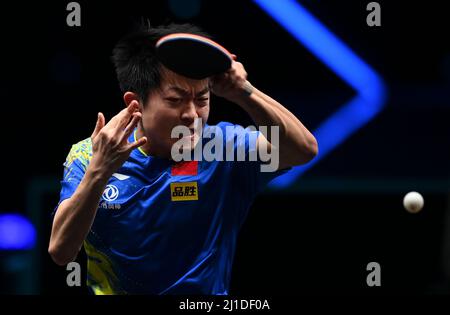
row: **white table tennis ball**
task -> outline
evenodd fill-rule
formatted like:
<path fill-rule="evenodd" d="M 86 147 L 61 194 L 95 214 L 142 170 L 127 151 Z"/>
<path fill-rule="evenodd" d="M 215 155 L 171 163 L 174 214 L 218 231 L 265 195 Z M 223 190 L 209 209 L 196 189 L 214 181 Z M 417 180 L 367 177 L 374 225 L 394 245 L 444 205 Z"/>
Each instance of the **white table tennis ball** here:
<path fill-rule="evenodd" d="M 417 192 L 413 191 L 406 194 L 403 200 L 403 204 L 406 210 L 411 213 L 416 213 L 420 211 L 423 208 L 424 204 L 424 200 L 421 194 Z"/>

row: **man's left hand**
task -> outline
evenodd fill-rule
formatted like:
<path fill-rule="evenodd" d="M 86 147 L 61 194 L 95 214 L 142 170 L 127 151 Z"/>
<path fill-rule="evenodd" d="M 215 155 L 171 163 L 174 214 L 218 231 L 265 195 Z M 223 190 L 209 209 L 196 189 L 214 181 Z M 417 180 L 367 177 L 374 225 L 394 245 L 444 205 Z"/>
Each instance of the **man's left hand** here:
<path fill-rule="evenodd" d="M 248 95 L 252 93 L 249 90 L 251 86 L 247 79 L 247 74 L 242 63 L 235 61 L 236 57 L 235 55 L 232 55 L 234 60 L 232 61 L 232 65 L 230 69 L 223 73 L 215 76 L 211 78 L 210 87 L 212 92 L 216 95 L 225 98 L 230 101 L 237 102 L 244 97 L 248 97 Z"/>

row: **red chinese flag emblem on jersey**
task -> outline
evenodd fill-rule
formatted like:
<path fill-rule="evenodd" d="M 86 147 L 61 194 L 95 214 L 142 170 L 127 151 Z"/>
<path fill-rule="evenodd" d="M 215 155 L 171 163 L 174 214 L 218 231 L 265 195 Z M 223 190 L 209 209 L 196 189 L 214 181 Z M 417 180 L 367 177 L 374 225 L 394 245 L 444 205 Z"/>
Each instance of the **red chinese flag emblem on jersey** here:
<path fill-rule="evenodd" d="M 171 175 L 174 176 L 193 175 L 197 175 L 198 173 L 198 161 L 183 161 L 177 163 L 172 166 L 171 171 Z"/>

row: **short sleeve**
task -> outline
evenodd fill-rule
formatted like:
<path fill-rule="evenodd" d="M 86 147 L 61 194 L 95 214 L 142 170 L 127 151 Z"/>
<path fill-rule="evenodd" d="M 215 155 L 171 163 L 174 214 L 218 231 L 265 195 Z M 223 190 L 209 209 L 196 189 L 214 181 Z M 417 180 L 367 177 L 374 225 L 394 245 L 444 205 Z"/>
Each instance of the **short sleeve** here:
<path fill-rule="evenodd" d="M 247 188 L 247 193 L 253 196 L 264 189 L 270 181 L 290 170 L 290 168 L 284 169 L 282 170 L 270 171 L 262 167 L 266 162 L 261 161 L 257 153 L 257 147 L 256 145 L 258 137 L 261 133 L 254 128 L 245 128 L 239 125 L 235 125 L 228 123 L 219 123 L 220 126 L 225 136 L 225 151 L 231 147 L 234 147 L 234 156 L 236 163 L 233 163 L 234 168 L 238 171 L 238 175 Z"/>
<path fill-rule="evenodd" d="M 60 203 L 66 199 L 70 198 L 76 190 L 84 175 L 88 165 L 92 157 L 92 148 L 91 139 L 89 138 L 78 143 L 73 145 L 63 165 L 64 167 L 62 180 L 60 182 L 61 186 L 60 197 L 58 204 L 53 212 L 54 215 Z"/>

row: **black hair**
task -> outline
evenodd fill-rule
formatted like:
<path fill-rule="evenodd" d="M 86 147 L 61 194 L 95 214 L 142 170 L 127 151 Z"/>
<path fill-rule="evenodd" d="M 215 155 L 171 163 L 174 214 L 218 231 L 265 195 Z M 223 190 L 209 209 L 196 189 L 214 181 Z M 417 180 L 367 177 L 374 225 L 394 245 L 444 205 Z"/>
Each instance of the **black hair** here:
<path fill-rule="evenodd" d="M 210 38 L 212 37 L 197 26 L 190 24 L 177 24 L 173 23 L 154 27 L 151 26 L 148 20 L 143 20 L 135 31 L 132 32 L 120 39 L 114 48 L 111 59 L 114 65 L 120 88 L 123 93 L 130 91 L 136 93 L 142 102 L 145 104 L 149 93 L 160 87 L 161 79 L 161 64 L 157 58 L 155 52 L 155 48 L 156 42 L 162 37 L 174 33 L 187 33 L 204 36 Z"/>

